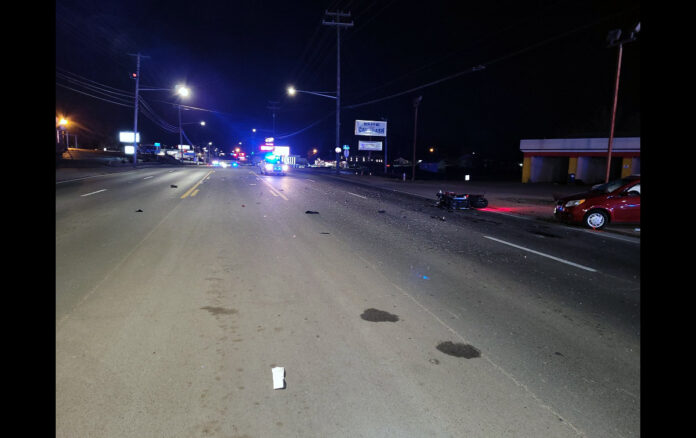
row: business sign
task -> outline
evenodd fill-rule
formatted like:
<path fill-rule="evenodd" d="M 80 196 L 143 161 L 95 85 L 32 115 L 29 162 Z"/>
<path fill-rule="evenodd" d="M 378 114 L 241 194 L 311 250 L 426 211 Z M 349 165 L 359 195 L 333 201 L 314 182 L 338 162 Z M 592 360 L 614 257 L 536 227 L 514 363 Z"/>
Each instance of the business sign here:
<path fill-rule="evenodd" d="M 128 155 L 133 155 L 135 150 L 134 146 L 130 145 L 126 145 L 124 149 L 124 153 Z"/>
<path fill-rule="evenodd" d="M 382 142 L 380 141 L 359 141 L 358 144 L 358 150 L 371 151 L 382 151 Z"/>
<path fill-rule="evenodd" d="M 370 136 L 386 136 L 387 132 L 387 121 L 378 121 L 356 120 L 355 123 L 355 135 Z"/>
<path fill-rule="evenodd" d="M 275 146 L 273 150 L 274 155 L 283 156 L 289 156 L 290 154 L 290 150 L 289 146 Z"/>
<path fill-rule="evenodd" d="M 119 138 L 120 142 L 125 143 L 133 143 L 133 132 L 131 131 L 123 131 L 119 132 Z M 141 134 L 137 133 L 136 138 L 136 142 L 140 142 L 140 135 Z"/>

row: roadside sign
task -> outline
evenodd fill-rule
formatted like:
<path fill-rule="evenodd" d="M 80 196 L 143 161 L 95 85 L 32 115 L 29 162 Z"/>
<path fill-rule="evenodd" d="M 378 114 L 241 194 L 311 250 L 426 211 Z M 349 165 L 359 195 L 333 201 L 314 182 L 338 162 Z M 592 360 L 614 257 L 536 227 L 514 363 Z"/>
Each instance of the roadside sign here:
<path fill-rule="evenodd" d="M 382 151 L 382 142 L 380 141 L 364 141 L 360 140 L 358 145 L 358 149 L 360 150 L 369 151 Z"/>
<path fill-rule="evenodd" d="M 368 136 L 381 136 L 386 137 L 387 133 L 387 123 L 388 122 L 384 121 L 355 120 L 355 135 Z"/>

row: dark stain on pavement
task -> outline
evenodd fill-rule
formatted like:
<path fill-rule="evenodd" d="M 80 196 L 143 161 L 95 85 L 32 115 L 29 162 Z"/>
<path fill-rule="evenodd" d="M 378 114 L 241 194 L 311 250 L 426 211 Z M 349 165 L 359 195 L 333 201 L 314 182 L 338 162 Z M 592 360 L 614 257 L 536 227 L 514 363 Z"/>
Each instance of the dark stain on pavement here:
<path fill-rule="evenodd" d="M 372 308 L 366 310 L 360 315 L 362 319 L 372 322 L 395 322 L 399 320 L 398 316 L 385 311 L 380 310 Z"/>
<path fill-rule="evenodd" d="M 468 359 L 480 357 L 480 351 L 474 347 L 468 344 L 458 343 L 453 343 L 449 341 L 445 342 L 441 342 L 436 348 L 440 351 L 446 354 L 457 357 L 462 357 Z"/>
<path fill-rule="evenodd" d="M 238 313 L 239 312 L 235 309 L 229 309 L 221 307 L 216 307 L 206 306 L 201 308 L 202 310 L 206 310 L 210 312 L 211 314 L 216 315 L 229 315 Z"/>
<path fill-rule="evenodd" d="M 538 235 L 542 237 L 559 238 L 560 236 L 542 231 L 535 230 L 533 231 L 529 231 L 533 234 Z"/>

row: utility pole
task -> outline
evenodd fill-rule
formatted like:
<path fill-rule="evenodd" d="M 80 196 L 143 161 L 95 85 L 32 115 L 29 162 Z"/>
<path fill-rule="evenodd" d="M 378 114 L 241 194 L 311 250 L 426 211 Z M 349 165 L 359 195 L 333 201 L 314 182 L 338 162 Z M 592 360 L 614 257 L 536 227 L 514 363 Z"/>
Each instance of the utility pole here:
<path fill-rule="evenodd" d="M 128 54 L 131 56 L 136 56 L 137 60 L 136 73 L 131 77 L 135 80 L 135 84 L 134 127 L 133 135 L 134 137 L 133 144 L 134 148 L 133 161 L 133 166 L 137 168 L 137 127 L 138 119 L 139 97 L 139 89 L 140 67 L 140 61 L 141 57 L 145 58 L 149 58 L 149 56 L 142 55 L 138 52 L 137 54 Z"/>
<path fill-rule="evenodd" d="M 179 102 L 178 108 L 178 112 L 179 132 L 179 139 L 180 139 L 179 143 L 179 147 L 181 159 L 181 163 L 183 164 L 184 158 L 183 146 L 182 133 L 181 111 L 181 105 Z"/>
<path fill-rule="evenodd" d="M 623 44 L 635 41 L 636 39 L 636 35 L 640 30 L 640 21 L 630 34 L 628 38 L 620 40 L 621 34 L 621 30 L 619 29 L 611 31 L 608 36 L 609 48 L 614 47 L 618 45 L 619 49 L 618 54 L 617 70 L 615 82 L 611 123 L 610 132 L 608 143 L 607 163 L 605 183 L 609 181 L 610 176 L 612 147 L 616 115 L 618 95 L 619 82 L 622 58 Z"/>
<path fill-rule="evenodd" d="M 325 15 L 333 17 L 335 21 L 330 21 L 322 20 L 322 25 L 336 26 L 337 36 L 337 78 L 336 101 L 336 147 L 341 148 L 340 141 L 340 31 L 341 27 L 352 27 L 354 22 L 341 22 L 341 17 L 350 17 L 350 12 L 344 13 L 339 10 L 336 12 L 325 11 Z M 337 157 L 336 168 L 336 173 L 339 174 L 339 160 Z"/>
<path fill-rule="evenodd" d="M 412 172 L 411 181 L 413 182 L 415 181 L 416 159 L 416 149 L 417 127 L 417 123 L 418 107 L 422 100 L 422 96 L 418 96 L 413 100 L 414 112 L 414 141 L 413 145 L 412 168 Z"/>
<path fill-rule="evenodd" d="M 387 135 L 385 132 L 384 143 L 384 153 L 383 157 L 384 161 L 384 171 L 386 177 L 387 175 L 388 169 L 387 150 Z M 385 117 L 381 117 L 383 121 L 387 122 L 387 120 Z M 387 133 L 389 132 L 387 129 Z"/>
<path fill-rule="evenodd" d="M 275 137 L 275 127 L 276 111 L 280 109 L 278 101 L 268 101 L 269 105 L 267 108 L 268 109 L 272 111 L 273 123 L 273 137 Z"/>

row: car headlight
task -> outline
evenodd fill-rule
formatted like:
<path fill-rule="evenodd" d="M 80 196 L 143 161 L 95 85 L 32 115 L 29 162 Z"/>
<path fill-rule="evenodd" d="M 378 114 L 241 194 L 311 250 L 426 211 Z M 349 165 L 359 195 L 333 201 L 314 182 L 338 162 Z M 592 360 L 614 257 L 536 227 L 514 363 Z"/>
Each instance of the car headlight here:
<path fill-rule="evenodd" d="M 283 164 L 282 166 L 282 170 L 285 171 L 289 170 L 288 169 L 288 165 L 287 164 Z"/>
<path fill-rule="evenodd" d="M 564 206 L 567 208 L 570 207 L 572 207 L 580 205 L 585 202 L 585 199 L 580 199 L 576 200 L 573 200 L 566 202 Z"/>
<path fill-rule="evenodd" d="M 271 171 L 273 170 L 273 165 L 269 163 L 268 163 L 266 164 L 265 165 L 265 169 Z"/>

